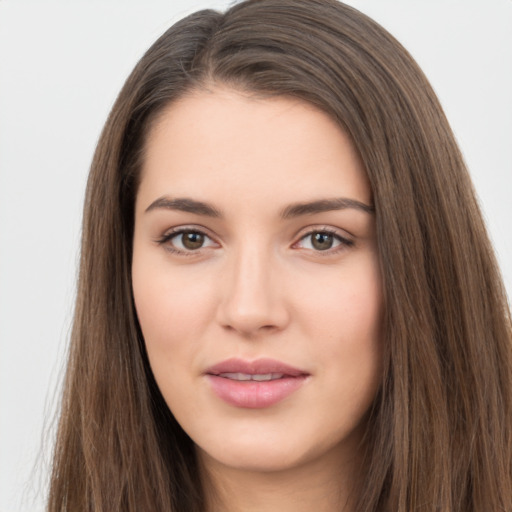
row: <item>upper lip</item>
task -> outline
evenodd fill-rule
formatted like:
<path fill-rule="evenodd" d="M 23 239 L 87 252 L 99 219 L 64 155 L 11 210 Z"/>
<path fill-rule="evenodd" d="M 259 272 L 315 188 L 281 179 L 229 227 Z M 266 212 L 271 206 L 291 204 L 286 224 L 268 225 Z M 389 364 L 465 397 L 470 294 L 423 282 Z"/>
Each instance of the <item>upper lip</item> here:
<path fill-rule="evenodd" d="M 277 360 L 267 358 L 263 358 L 251 361 L 248 361 L 236 358 L 231 358 L 214 365 L 208 368 L 205 373 L 211 375 L 218 375 L 228 373 L 238 373 L 254 375 L 277 373 L 292 377 L 296 377 L 308 375 L 309 373 Z"/>

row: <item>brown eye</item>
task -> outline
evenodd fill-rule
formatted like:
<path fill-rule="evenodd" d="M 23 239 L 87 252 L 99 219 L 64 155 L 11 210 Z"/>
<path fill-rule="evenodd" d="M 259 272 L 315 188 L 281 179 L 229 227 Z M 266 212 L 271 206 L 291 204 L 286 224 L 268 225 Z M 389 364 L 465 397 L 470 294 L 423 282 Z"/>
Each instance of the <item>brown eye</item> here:
<path fill-rule="evenodd" d="M 334 235 L 329 233 L 321 232 L 316 232 L 311 234 L 311 244 L 314 249 L 321 251 L 330 249 L 333 245 L 334 241 Z"/>
<path fill-rule="evenodd" d="M 325 252 L 328 254 L 332 254 L 340 250 L 353 246 L 354 242 L 353 241 L 342 236 L 336 232 L 326 229 L 318 229 L 320 230 L 311 231 L 302 237 L 295 245 L 295 247 L 316 252 Z"/>
<path fill-rule="evenodd" d="M 203 249 L 217 247 L 219 246 L 206 234 L 199 230 L 187 229 L 180 229 L 165 235 L 157 242 L 168 250 L 175 253 L 182 254 L 191 253 Z"/>
<path fill-rule="evenodd" d="M 189 250 L 195 250 L 200 248 L 204 245 L 205 239 L 205 235 L 201 233 L 194 231 L 185 231 L 180 235 L 182 240 L 181 240 L 183 247 Z"/>

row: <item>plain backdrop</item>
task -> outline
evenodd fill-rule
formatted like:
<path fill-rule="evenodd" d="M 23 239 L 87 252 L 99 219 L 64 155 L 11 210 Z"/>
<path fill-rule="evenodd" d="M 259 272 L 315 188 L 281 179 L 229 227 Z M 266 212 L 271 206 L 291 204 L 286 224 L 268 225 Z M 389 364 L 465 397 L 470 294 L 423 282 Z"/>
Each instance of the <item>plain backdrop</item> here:
<path fill-rule="evenodd" d="M 72 315 L 80 234 L 81 211 L 86 178 L 95 144 L 110 107 L 130 70 L 150 44 L 169 26 L 184 15 L 203 7 L 222 8 L 234 2 L 187 0 L 84 0 L 80 1 L 0 0 L 0 512 L 33 512 L 43 509 L 53 420 Z M 512 196 L 512 0 L 351 0 L 347 2 L 378 20 L 406 46 L 426 72 L 441 100 L 468 163 L 499 258 L 509 295 L 512 296 Z"/>

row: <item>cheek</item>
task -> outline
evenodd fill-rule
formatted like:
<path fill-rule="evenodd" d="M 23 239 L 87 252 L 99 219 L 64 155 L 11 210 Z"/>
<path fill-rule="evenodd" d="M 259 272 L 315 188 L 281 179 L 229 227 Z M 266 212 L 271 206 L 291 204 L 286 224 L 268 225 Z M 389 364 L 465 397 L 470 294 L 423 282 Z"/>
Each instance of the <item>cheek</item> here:
<path fill-rule="evenodd" d="M 337 400 L 342 389 L 344 403 L 352 403 L 358 414 L 370 405 L 380 384 L 382 375 L 382 345 L 381 341 L 383 300 L 380 276 L 376 259 L 371 255 L 353 261 L 344 268 L 316 281 L 315 286 L 309 293 L 302 293 L 299 318 L 307 338 L 314 341 L 309 347 L 311 358 L 318 357 L 318 371 L 325 375 L 330 399 Z"/>
<path fill-rule="evenodd" d="M 380 337 L 382 310 L 382 294 L 380 274 L 378 270 L 378 264 L 375 257 L 370 254 L 349 262 L 345 267 L 327 272 L 322 275 L 317 275 L 313 282 L 305 273 L 303 277 L 297 276 L 296 286 L 303 288 L 297 292 L 296 308 L 301 311 L 297 313 L 311 330 L 320 330 L 327 339 L 343 339 L 347 343 L 359 344 L 363 339 L 373 344 Z"/>
<path fill-rule="evenodd" d="M 132 270 L 132 280 L 134 299 L 137 315 L 144 339 L 147 353 L 152 372 L 166 402 L 171 410 L 191 409 L 191 414 L 200 415 L 200 411 L 195 410 L 195 401 L 192 387 L 188 385 L 195 372 L 199 371 L 196 359 L 205 319 L 211 310 L 205 283 L 199 285 L 197 280 L 180 278 L 179 274 L 169 272 L 168 265 L 146 264 L 134 254 Z"/>
<path fill-rule="evenodd" d="M 190 275 L 185 272 L 172 272 L 170 266 L 163 256 L 163 261 L 146 257 L 143 253 L 138 254 L 135 250 L 132 267 L 132 281 L 134 300 L 138 318 L 144 338 L 149 358 L 156 378 L 156 366 L 171 365 L 193 351 L 197 344 L 207 318 L 211 318 L 214 291 L 204 276 Z"/>

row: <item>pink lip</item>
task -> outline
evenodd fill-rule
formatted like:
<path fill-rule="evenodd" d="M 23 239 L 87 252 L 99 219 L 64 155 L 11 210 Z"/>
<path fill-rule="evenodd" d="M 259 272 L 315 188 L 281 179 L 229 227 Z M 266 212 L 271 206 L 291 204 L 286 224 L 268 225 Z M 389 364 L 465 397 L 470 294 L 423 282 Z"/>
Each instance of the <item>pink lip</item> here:
<path fill-rule="evenodd" d="M 205 374 L 215 394 L 230 405 L 243 408 L 262 408 L 269 407 L 281 401 L 302 386 L 309 374 L 302 370 L 272 359 L 260 359 L 253 361 L 246 361 L 239 359 L 229 359 L 207 369 Z M 236 373 L 253 375 L 258 374 L 284 374 L 281 378 L 265 381 L 243 380 L 235 380 L 221 375 L 221 374 Z"/>

